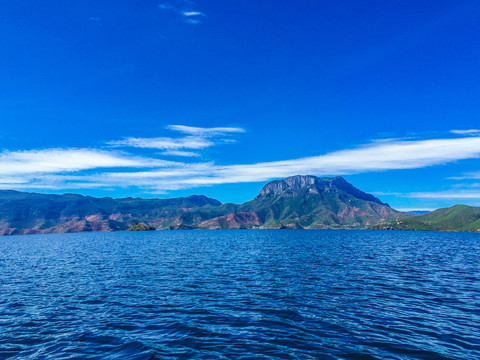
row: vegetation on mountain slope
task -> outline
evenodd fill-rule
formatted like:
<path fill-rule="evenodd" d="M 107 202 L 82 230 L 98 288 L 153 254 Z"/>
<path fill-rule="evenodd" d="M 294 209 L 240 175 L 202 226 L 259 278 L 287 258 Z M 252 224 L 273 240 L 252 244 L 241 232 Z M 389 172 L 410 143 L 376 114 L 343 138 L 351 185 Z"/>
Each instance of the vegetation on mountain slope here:
<path fill-rule="evenodd" d="M 371 227 L 373 229 L 396 230 L 422 230 L 445 231 L 480 231 L 480 207 L 474 207 L 463 205 L 456 205 L 451 207 L 439 209 L 424 215 L 408 217 L 394 221 L 387 222 L 383 222 Z"/>

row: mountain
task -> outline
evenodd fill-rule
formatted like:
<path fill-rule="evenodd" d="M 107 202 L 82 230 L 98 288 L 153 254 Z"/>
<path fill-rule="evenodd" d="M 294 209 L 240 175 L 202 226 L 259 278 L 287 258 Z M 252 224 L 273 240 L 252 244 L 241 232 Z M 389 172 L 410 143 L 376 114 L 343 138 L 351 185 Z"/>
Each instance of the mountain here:
<path fill-rule="evenodd" d="M 408 217 L 394 221 L 380 223 L 372 227 L 372 229 L 393 230 L 423 230 L 446 231 L 480 231 L 480 207 L 474 207 L 463 205 L 456 205 L 451 207 L 439 209 L 424 215 Z"/>
<path fill-rule="evenodd" d="M 233 213 L 199 224 L 200 227 L 217 228 L 246 227 L 281 228 L 363 228 L 381 221 L 402 218 L 406 214 L 393 209 L 375 197 L 356 188 L 341 177 L 327 178 L 320 178 L 313 176 L 303 176 L 297 175 L 281 180 L 271 182 L 264 186 L 258 195 L 254 199 L 239 206 Z"/>
<path fill-rule="evenodd" d="M 356 188 L 341 177 L 325 178 L 298 175 L 266 184 L 254 199 L 243 204 L 222 204 L 217 200 L 200 195 L 170 199 L 112 198 L 108 197 L 98 198 L 73 194 L 55 195 L 28 193 L 13 191 L 0 191 L 0 235 L 20 234 L 126 230 L 138 223 L 158 229 L 220 229 L 243 228 L 364 228 L 377 223 L 399 219 L 409 215 L 395 210 L 375 197 Z"/>
<path fill-rule="evenodd" d="M 166 228 L 181 223 L 189 224 L 202 221 L 216 213 L 215 209 L 221 205 L 220 201 L 201 196 L 195 195 L 183 198 L 163 199 L 150 199 L 130 198 L 114 199 L 109 197 L 97 198 L 73 194 L 56 195 L 48 194 L 25 193 L 14 191 L 0 191 L 0 235 L 11 234 L 56 233 L 90 231 L 126 230 L 138 222 L 144 222 L 157 228 Z M 208 208 L 208 216 L 203 219 L 204 214 L 201 209 Z"/>

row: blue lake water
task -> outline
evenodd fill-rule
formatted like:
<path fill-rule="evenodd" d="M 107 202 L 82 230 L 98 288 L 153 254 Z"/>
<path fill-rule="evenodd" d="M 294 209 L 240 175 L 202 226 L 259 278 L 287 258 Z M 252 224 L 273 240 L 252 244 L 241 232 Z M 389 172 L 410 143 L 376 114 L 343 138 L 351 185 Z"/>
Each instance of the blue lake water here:
<path fill-rule="evenodd" d="M 39 359 L 191 359 L 480 359 L 480 234 L 431 232 L 259 230 L 229 230 L 225 231 L 172 231 L 92 233 L 0 237 L 0 358 Z"/>

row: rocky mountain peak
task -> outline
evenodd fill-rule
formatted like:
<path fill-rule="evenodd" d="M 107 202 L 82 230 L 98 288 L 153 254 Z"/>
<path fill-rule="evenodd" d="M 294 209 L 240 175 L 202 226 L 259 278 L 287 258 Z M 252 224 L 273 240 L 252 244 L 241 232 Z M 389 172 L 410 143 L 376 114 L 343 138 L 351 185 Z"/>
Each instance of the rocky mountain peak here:
<path fill-rule="evenodd" d="M 302 189 L 311 188 L 317 188 L 315 189 L 330 187 L 334 183 L 340 181 L 337 179 L 341 179 L 346 182 L 343 178 L 338 177 L 334 178 L 320 178 L 315 176 L 307 175 L 297 175 L 289 177 L 282 180 L 276 180 L 269 183 L 264 186 L 258 196 L 262 197 L 274 195 L 280 195 L 286 191 L 297 191 Z"/>
<path fill-rule="evenodd" d="M 375 202 L 379 204 L 388 205 L 381 202 L 379 199 L 356 188 L 345 180 L 344 178 L 339 176 L 335 177 L 322 177 L 322 178 L 310 175 L 296 175 L 280 180 L 275 180 L 265 185 L 260 192 L 256 199 L 274 196 L 290 196 L 304 189 L 308 189 L 310 193 L 320 193 L 328 191 L 342 191 L 363 200 Z"/>

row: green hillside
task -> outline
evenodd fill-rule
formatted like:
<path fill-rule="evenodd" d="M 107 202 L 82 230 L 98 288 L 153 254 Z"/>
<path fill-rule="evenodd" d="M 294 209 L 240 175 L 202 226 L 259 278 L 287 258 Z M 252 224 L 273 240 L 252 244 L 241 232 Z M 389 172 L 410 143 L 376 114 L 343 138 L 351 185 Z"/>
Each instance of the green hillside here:
<path fill-rule="evenodd" d="M 456 205 L 451 207 L 439 209 L 425 215 L 409 217 L 399 220 L 388 222 L 382 222 L 370 228 L 372 229 L 397 230 L 422 230 L 445 231 L 480 231 L 480 207 L 474 207 L 463 205 Z"/>

